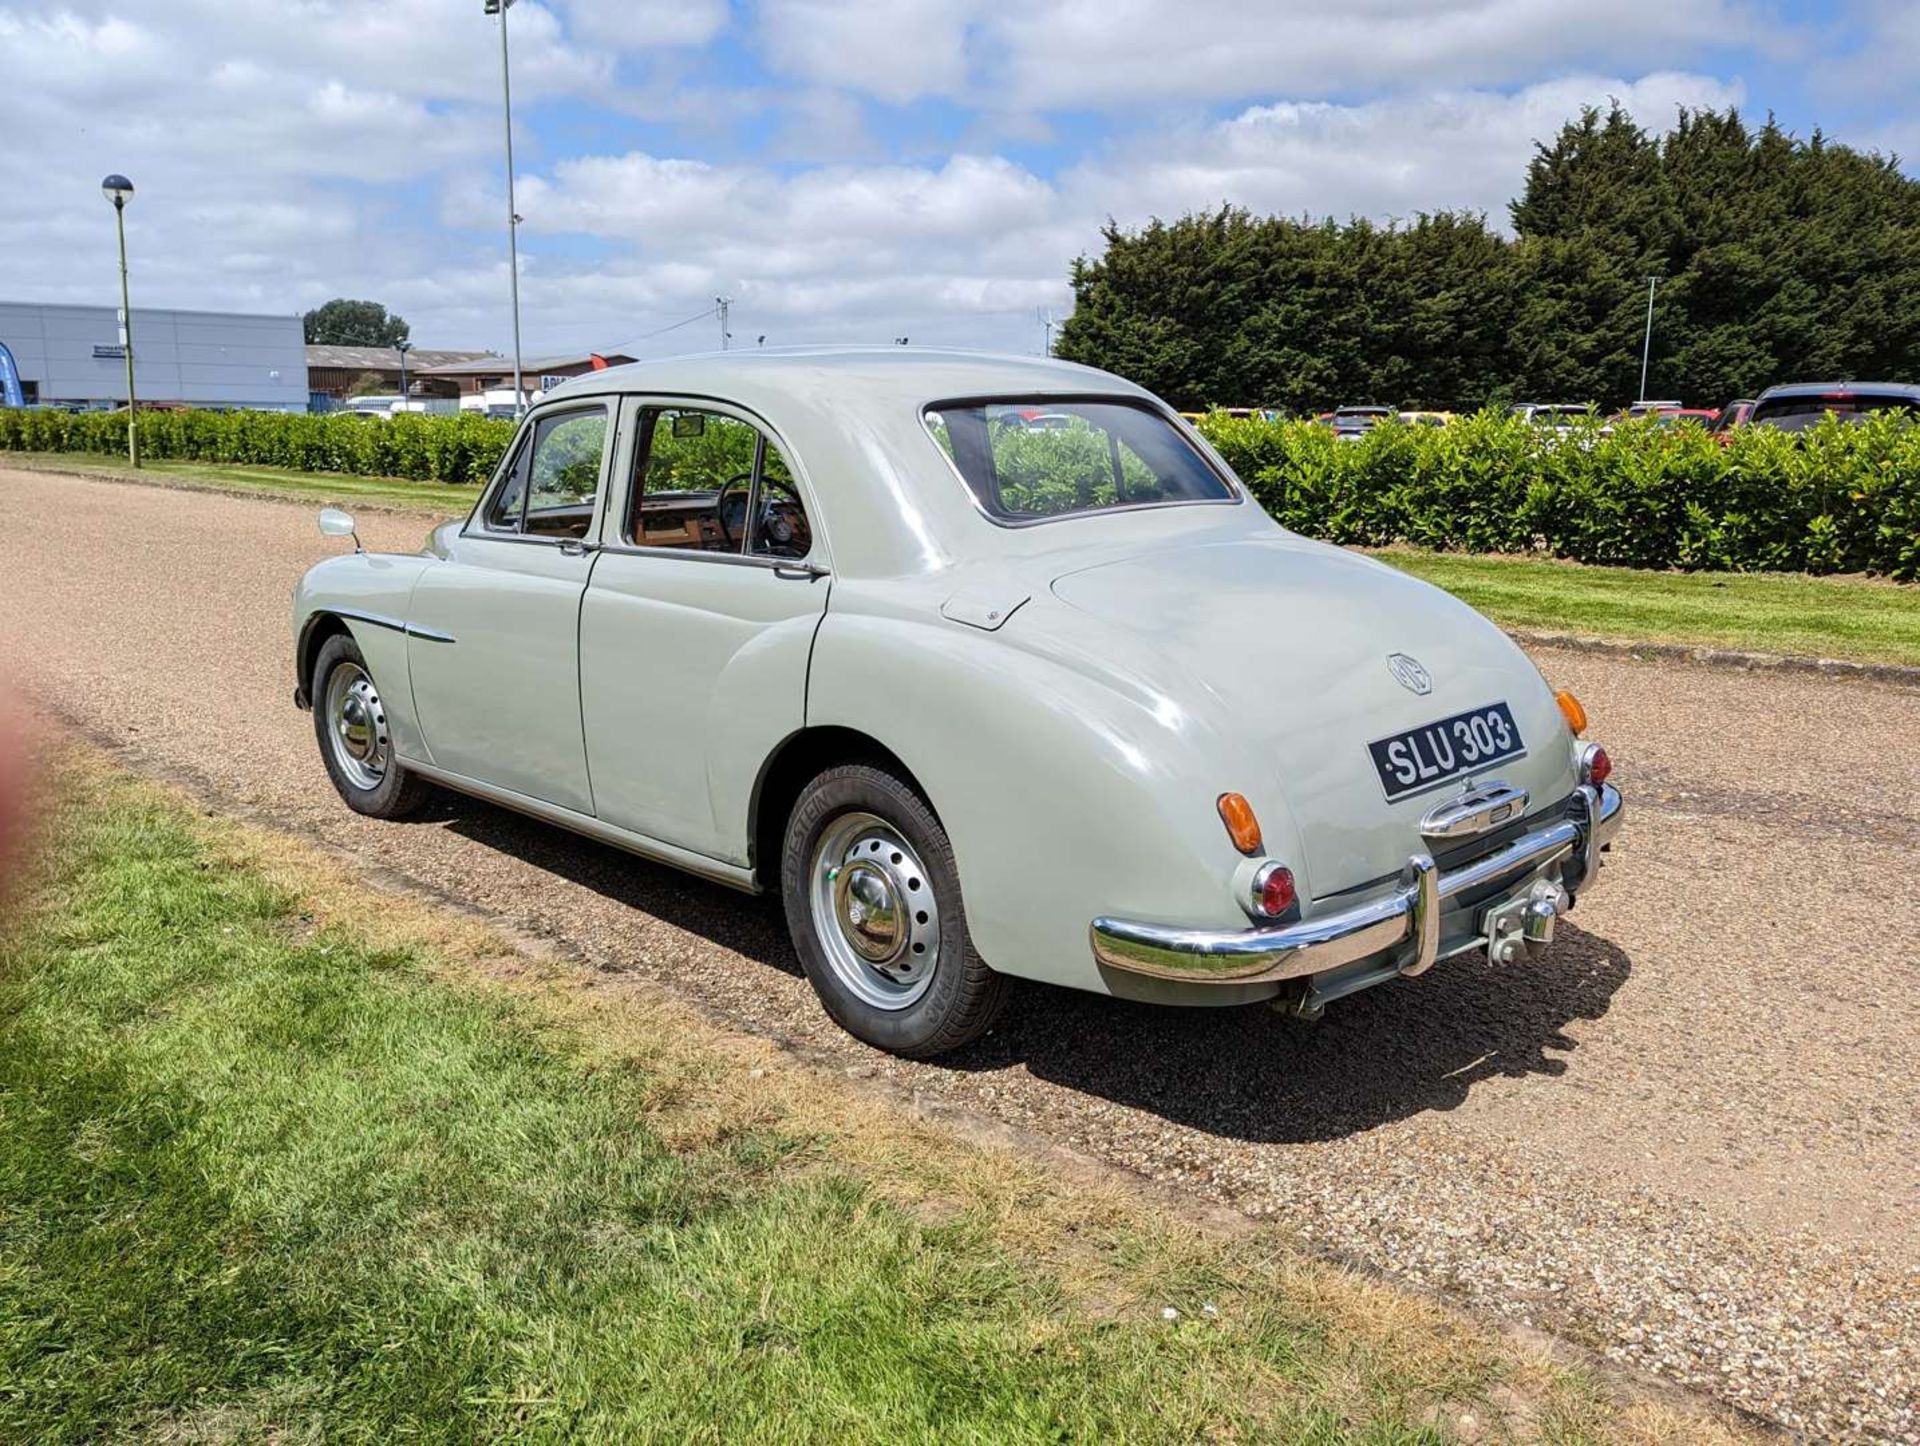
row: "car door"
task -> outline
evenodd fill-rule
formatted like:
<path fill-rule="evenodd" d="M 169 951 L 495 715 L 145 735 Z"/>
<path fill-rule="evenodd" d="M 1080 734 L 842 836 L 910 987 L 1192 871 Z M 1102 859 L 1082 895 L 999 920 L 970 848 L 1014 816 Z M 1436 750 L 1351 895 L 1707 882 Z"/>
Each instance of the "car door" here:
<path fill-rule="evenodd" d="M 603 545 L 581 609 L 580 627 L 581 705 L 595 801 L 603 821 L 738 865 L 749 862 L 748 815 L 757 770 L 779 742 L 804 725 L 807 666 L 830 584 L 811 502 L 791 454 L 759 419 L 722 403 L 634 399 L 622 426 L 634 439 L 601 534 Z"/>
<path fill-rule="evenodd" d="M 411 596 L 408 652 L 415 707 L 432 765 L 586 815 L 594 812 L 580 716 L 578 632 L 581 602 L 594 562 L 594 537 L 615 437 L 613 400 L 603 398 L 542 407 L 523 426 L 507 462 L 440 565 L 425 569 Z"/>

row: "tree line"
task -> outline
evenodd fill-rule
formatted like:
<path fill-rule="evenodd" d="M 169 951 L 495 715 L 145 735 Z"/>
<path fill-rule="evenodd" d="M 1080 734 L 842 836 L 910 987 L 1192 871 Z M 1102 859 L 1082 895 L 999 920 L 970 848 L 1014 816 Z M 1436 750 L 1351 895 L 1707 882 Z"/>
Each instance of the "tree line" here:
<path fill-rule="evenodd" d="M 1362 401 L 1464 411 L 1523 399 L 1623 405 L 1638 394 L 1649 276 L 1658 277 L 1648 393 L 1712 406 L 1783 380 L 1912 379 L 1920 372 L 1920 183 L 1902 174 L 1898 159 L 1743 121 L 1737 110 L 1682 110 L 1666 133 L 1644 130 L 1618 105 L 1588 110 L 1535 150 L 1503 236 L 1479 212 L 1423 212 L 1407 223 L 1257 216 L 1231 205 L 1130 231 L 1107 223 L 1103 254 L 1073 263 L 1074 313 L 1061 329 L 1057 355 L 1116 371 L 1185 408 L 1265 404 L 1300 411 Z"/>

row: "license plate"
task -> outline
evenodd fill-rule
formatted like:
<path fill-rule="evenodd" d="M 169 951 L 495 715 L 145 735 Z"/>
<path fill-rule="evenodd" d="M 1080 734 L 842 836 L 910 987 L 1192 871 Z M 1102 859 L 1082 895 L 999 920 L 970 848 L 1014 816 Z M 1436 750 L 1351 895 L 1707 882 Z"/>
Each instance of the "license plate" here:
<path fill-rule="evenodd" d="M 1508 705 L 1504 701 L 1477 708 L 1370 743 L 1368 748 L 1389 801 L 1426 791 L 1456 778 L 1523 755 L 1526 749 Z"/>

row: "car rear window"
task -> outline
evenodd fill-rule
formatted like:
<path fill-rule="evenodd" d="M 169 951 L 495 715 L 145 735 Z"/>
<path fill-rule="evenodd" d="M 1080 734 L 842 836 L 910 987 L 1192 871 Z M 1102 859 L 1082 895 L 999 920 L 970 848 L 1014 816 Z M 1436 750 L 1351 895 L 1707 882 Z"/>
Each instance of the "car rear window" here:
<path fill-rule="evenodd" d="M 925 410 L 928 431 L 946 452 L 979 506 L 991 517 L 1012 524 L 1101 511 L 1183 503 L 1238 501 L 1234 489 L 1168 420 L 1146 406 L 1123 401 L 1061 401 L 1049 399 L 943 403 Z"/>
<path fill-rule="evenodd" d="M 1767 425 L 1786 431 L 1798 431 L 1814 427 L 1829 413 L 1844 423 L 1856 422 L 1874 413 L 1890 411 L 1912 413 L 1915 409 L 1914 399 L 1903 394 L 1875 393 L 1834 393 L 1817 396 L 1791 396 L 1763 401 L 1754 408 L 1748 419 L 1748 425 Z"/>

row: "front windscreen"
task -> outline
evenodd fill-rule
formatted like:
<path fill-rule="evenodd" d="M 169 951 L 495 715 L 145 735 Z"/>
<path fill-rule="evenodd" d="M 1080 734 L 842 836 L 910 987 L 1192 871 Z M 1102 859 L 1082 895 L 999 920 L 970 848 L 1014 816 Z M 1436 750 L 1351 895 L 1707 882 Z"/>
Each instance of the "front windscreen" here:
<path fill-rule="evenodd" d="M 1235 491 L 1170 422 L 1148 407 L 1124 402 L 1038 400 L 952 403 L 926 410 L 929 431 L 950 457 L 981 508 L 993 517 L 1010 522 L 1038 521 L 1066 515 L 1165 504 L 1236 501 Z"/>

